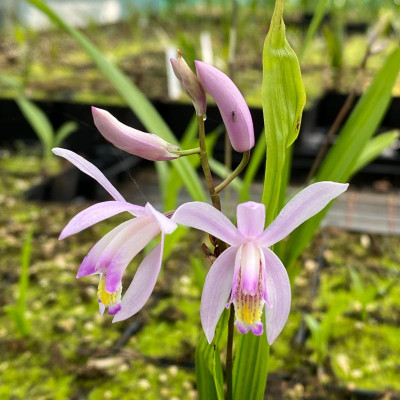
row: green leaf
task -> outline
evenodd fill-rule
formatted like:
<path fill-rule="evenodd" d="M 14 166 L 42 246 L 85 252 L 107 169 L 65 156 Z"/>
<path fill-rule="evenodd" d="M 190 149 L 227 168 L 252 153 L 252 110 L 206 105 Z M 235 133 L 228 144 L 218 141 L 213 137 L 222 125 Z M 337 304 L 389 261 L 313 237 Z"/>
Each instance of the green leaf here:
<path fill-rule="evenodd" d="M 179 191 L 183 185 L 182 180 L 179 175 L 176 169 L 172 169 L 168 175 L 165 179 L 166 186 L 165 190 L 164 205 L 166 210 L 170 210 L 175 208 L 177 204 L 177 200 Z M 195 114 L 190 121 L 182 137 L 181 144 L 182 149 L 190 148 L 195 140 L 197 131 L 197 118 Z M 195 168 L 199 165 L 192 162 L 193 159 L 198 159 L 198 156 L 189 156 L 188 159 L 191 165 Z"/>
<path fill-rule="evenodd" d="M 55 135 L 53 145 L 54 147 L 58 147 L 62 142 L 64 140 L 71 134 L 75 131 L 77 130 L 78 126 L 76 122 L 72 121 L 68 121 L 61 125 L 59 129 L 57 131 Z"/>
<path fill-rule="evenodd" d="M 178 227 L 172 234 L 166 235 L 164 241 L 163 256 L 163 260 L 166 260 L 174 249 L 177 243 L 180 242 L 187 232 L 189 228 L 179 225 L 178 226 Z"/>
<path fill-rule="evenodd" d="M 12 319 L 20 336 L 24 337 L 29 335 L 30 331 L 29 321 L 26 318 L 26 311 L 27 293 L 29 285 L 29 270 L 31 255 L 33 231 L 31 227 L 28 232 L 22 249 L 21 258 L 21 271 L 19 279 L 18 292 L 18 299 L 16 305 L 6 305 L 5 310 Z"/>
<path fill-rule="evenodd" d="M 196 285 L 200 292 L 202 291 L 206 277 L 207 274 L 206 269 L 203 262 L 201 262 L 205 260 L 202 257 L 201 261 L 199 258 L 190 256 L 190 261 L 192 269 L 194 275 L 194 279 L 196 283 Z"/>
<path fill-rule="evenodd" d="M 304 317 L 305 322 L 307 326 L 312 333 L 313 335 L 317 335 L 320 330 L 321 326 L 317 319 L 311 315 L 310 314 L 306 314 Z"/>
<path fill-rule="evenodd" d="M 331 66 L 338 69 L 342 67 L 343 63 L 343 44 L 341 36 L 335 33 L 332 29 L 327 26 L 323 27 L 323 33 L 327 46 L 328 54 L 329 52 Z"/>
<path fill-rule="evenodd" d="M 328 153 L 316 175 L 316 181 L 322 181 L 329 180 L 339 182 L 346 182 L 355 174 L 358 161 L 364 152 L 367 151 L 372 136 L 383 119 L 391 99 L 392 91 L 400 69 L 400 49 L 396 48 L 388 57 L 366 92 L 362 97 L 340 132 L 336 141 Z M 318 214 L 304 223 L 291 234 L 286 246 L 286 251 L 282 259 L 288 270 L 289 275 L 293 276 L 294 264 L 298 257 L 311 241 L 330 206 L 328 206 Z"/>
<path fill-rule="evenodd" d="M 170 174 L 171 174 L 171 170 L 175 170 L 171 168 L 170 168 L 168 164 L 164 162 L 155 162 L 155 166 L 158 178 L 159 185 L 162 201 L 163 199 L 164 210 L 168 211 L 167 204 L 166 206 L 168 195 L 169 197 L 169 187 L 168 183 Z"/>
<path fill-rule="evenodd" d="M 203 332 L 196 349 L 195 360 L 196 380 L 199 397 L 200 400 L 224 400 L 223 379 L 222 367 L 220 357 L 219 344 L 226 329 L 229 316 L 229 310 L 225 309 L 223 313 L 216 330 L 213 343 L 209 344 Z"/>
<path fill-rule="evenodd" d="M 389 105 L 392 95 L 392 90 L 397 78 L 400 67 L 400 49 L 396 48 L 389 56 L 382 67 L 377 74 L 372 83 L 357 105 L 338 136 L 337 140 L 328 153 L 319 170 L 316 176 L 316 181 L 320 181 L 328 179 L 339 182 L 346 182 L 351 176 L 358 159 L 362 153 L 369 140 L 377 129 L 381 122 Z"/>
<path fill-rule="evenodd" d="M 19 107 L 22 113 L 32 127 L 42 144 L 44 151 L 46 157 L 52 155 L 51 150 L 53 146 L 53 128 L 49 120 L 44 112 L 32 102 L 25 97 L 21 93 L 15 100 Z"/>
<path fill-rule="evenodd" d="M 303 42 L 303 44 L 299 52 L 299 58 L 301 61 L 306 51 L 322 21 L 328 6 L 331 0 L 319 0 L 316 5 L 314 14 L 309 27 L 307 31 L 306 36 Z"/>
<path fill-rule="evenodd" d="M 306 97 L 299 64 L 297 57 L 287 41 L 285 35 L 285 27 L 282 16 L 283 12 L 283 0 L 277 0 L 269 31 L 264 44 L 263 59 L 263 73 L 262 96 L 267 152 L 266 169 L 262 201 L 266 206 L 267 213 L 266 218 L 266 224 L 270 223 L 278 213 L 279 196 L 282 179 L 282 172 L 284 167 L 286 150 L 298 136 L 301 122 L 302 113 L 305 103 Z"/>
<path fill-rule="evenodd" d="M 250 334 L 240 335 L 238 346 L 236 352 L 233 369 L 233 399 L 245 399 L 260 400 L 264 399 L 265 389 L 268 372 L 269 346 L 265 334 L 258 336 Z M 265 324 L 265 317 L 263 314 L 263 324 Z"/>
<path fill-rule="evenodd" d="M 358 158 L 356 164 L 354 165 L 352 174 L 354 174 L 370 163 L 380 155 L 384 150 L 392 145 L 399 137 L 400 132 L 397 130 L 393 130 L 377 135 L 379 136 L 374 137 L 368 142 L 363 151 Z"/>
<path fill-rule="evenodd" d="M 106 78 L 112 83 L 114 87 L 130 107 L 141 122 L 149 132 L 156 134 L 171 143 L 178 144 L 175 137 L 165 122 L 151 103 L 145 96 L 115 64 L 105 57 L 97 47 L 93 45 L 87 37 L 82 33 L 69 25 L 41 0 L 25 0 L 40 10 L 48 16 L 52 22 L 71 35 L 82 47 L 91 58 Z M 197 173 L 190 165 L 187 159 L 184 157 L 173 161 L 172 165 L 178 172 L 192 198 L 197 200 L 206 201 L 206 196 Z"/>

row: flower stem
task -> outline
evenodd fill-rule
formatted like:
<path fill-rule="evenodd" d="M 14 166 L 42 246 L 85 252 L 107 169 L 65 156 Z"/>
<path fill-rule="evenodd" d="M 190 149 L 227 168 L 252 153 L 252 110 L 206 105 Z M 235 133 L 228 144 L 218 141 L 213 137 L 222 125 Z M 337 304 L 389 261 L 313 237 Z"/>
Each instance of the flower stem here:
<path fill-rule="evenodd" d="M 186 150 L 182 150 L 174 151 L 169 150 L 169 152 L 180 156 L 187 156 L 197 154 L 199 154 L 201 151 L 200 147 L 195 148 Z"/>
<path fill-rule="evenodd" d="M 222 182 L 216 187 L 215 188 L 215 192 L 218 194 L 236 177 L 242 172 L 247 165 L 250 158 L 250 151 L 243 152 L 243 156 L 241 161 L 237 168 Z"/>
<path fill-rule="evenodd" d="M 227 387 L 226 400 L 233 400 L 232 372 L 233 368 L 233 355 L 232 357 L 233 350 L 233 346 L 234 324 L 234 307 L 231 303 L 230 310 L 230 315 L 228 323 L 228 337 L 227 344 L 226 367 L 226 381 Z"/>
<path fill-rule="evenodd" d="M 204 115 L 197 116 L 199 131 L 199 140 L 200 150 L 199 155 L 201 164 L 208 188 L 212 203 L 214 207 L 221 211 L 221 204 L 219 194 L 216 192 L 211 172 L 208 161 L 206 145 L 205 138 L 204 119 Z"/>

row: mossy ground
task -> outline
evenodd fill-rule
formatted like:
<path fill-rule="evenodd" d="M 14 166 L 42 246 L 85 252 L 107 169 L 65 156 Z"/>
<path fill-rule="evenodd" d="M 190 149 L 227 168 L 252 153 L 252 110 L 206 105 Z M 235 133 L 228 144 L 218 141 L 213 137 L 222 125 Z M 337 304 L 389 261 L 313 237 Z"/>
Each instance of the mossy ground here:
<path fill-rule="evenodd" d="M 62 226 L 85 205 L 28 203 L 14 190 L 2 192 L 0 201 L 0 399 L 195 399 L 194 350 L 201 331 L 199 321 L 199 307 L 200 289 L 187 255 L 204 259 L 199 245 L 204 236 L 192 231 L 184 237 L 166 259 L 153 295 L 142 311 L 128 321 L 112 325 L 110 316 L 99 317 L 96 295 L 97 276 L 75 279 L 78 266 L 93 244 L 112 227 L 125 219 L 125 215 L 116 217 L 63 241 L 57 239 Z M 349 233 L 341 230 L 325 229 L 301 260 L 302 268 L 293 285 L 293 308 L 287 325 L 271 349 L 270 365 L 272 398 L 300 399 L 305 398 L 344 398 L 326 389 L 326 397 L 319 397 L 326 385 L 382 392 L 400 391 L 398 376 L 400 347 L 398 339 L 400 314 L 400 289 L 397 283 L 400 275 L 400 238 Z M 18 300 L 18 282 L 21 269 L 21 249 L 29 229 L 34 229 L 25 314 L 30 327 L 30 334 L 24 338 L 19 334 L 5 308 Z M 346 307 L 335 319 L 325 344 L 327 351 L 321 360 L 309 337 L 301 344 L 295 342 L 302 317 L 309 313 L 322 322 L 330 310 L 343 303 Z M 139 255 L 130 265 L 123 283 L 126 288 L 141 258 Z M 364 304 L 363 293 L 377 287 L 376 295 Z M 358 290 L 350 272 L 357 274 L 364 290 Z M 315 296 L 311 295 L 317 273 L 319 280 Z M 5 171 L 11 182 L 14 178 L 11 173 Z M 129 328 L 134 334 L 127 334 Z"/>

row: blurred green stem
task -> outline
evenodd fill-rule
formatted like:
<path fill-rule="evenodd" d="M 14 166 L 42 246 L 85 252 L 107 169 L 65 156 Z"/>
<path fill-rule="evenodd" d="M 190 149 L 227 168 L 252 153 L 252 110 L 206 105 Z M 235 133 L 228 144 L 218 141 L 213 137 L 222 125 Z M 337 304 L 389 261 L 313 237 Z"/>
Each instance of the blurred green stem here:
<path fill-rule="evenodd" d="M 199 155 L 201 164 L 203 171 L 207 184 L 212 203 L 214 207 L 221 211 L 221 204 L 219 194 L 216 192 L 211 172 L 208 161 L 206 145 L 205 137 L 204 120 L 204 115 L 199 115 L 201 116 L 197 116 L 199 131 L 199 141 L 200 151 Z"/>
<path fill-rule="evenodd" d="M 249 161 L 250 157 L 250 151 L 243 152 L 243 156 L 241 161 L 237 168 L 222 182 L 215 188 L 215 193 L 220 193 L 225 187 L 231 183 L 233 179 L 237 177 L 244 169 L 247 165 Z"/>
<path fill-rule="evenodd" d="M 201 151 L 200 147 L 195 148 L 186 150 L 170 151 L 168 152 L 181 156 L 187 156 L 197 154 L 199 154 Z"/>
<path fill-rule="evenodd" d="M 231 304 L 230 309 L 230 315 L 228 325 L 228 338 L 227 345 L 226 368 L 226 381 L 227 387 L 226 400 L 232 400 L 233 398 L 232 374 L 233 368 L 233 347 L 234 325 L 234 319 L 235 313 L 233 304 Z"/>

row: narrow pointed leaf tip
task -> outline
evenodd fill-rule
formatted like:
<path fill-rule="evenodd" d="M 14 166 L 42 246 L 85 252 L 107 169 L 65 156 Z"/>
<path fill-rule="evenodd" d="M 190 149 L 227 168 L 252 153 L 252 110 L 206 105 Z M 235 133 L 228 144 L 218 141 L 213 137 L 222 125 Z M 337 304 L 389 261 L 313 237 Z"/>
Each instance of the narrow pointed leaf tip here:
<path fill-rule="evenodd" d="M 238 152 L 245 152 L 251 149 L 255 144 L 253 123 L 250 111 L 240 91 L 228 76 L 216 68 L 210 65 L 200 61 L 195 61 L 197 74 L 201 83 L 206 90 L 214 99 L 219 109 L 229 136 L 231 144 L 234 150 Z"/>
<path fill-rule="evenodd" d="M 170 61 L 175 75 L 180 82 L 191 99 L 195 108 L 197 115 L 205 115 L 207 106 L 206 99 L 206 95 L 204 90 L 196 75 L 190 68 L 184 59 L 180 50 L 177 50 L 178 55 L 178 59 L 171 58 Z"/>
<path fill-rule="evenodd" d="M 163 161 L 170 160 L 180 157 L 170 152 L 178 151 L 179 147 L 169 143 L 155 134 L 146 133 L 130 127 L 124 124 L 119 121 L 107 111 L 92 106 L 92 113 L 95 125 L 105 139 L 109 141 L 119 149 L 151 161 Z"/>

